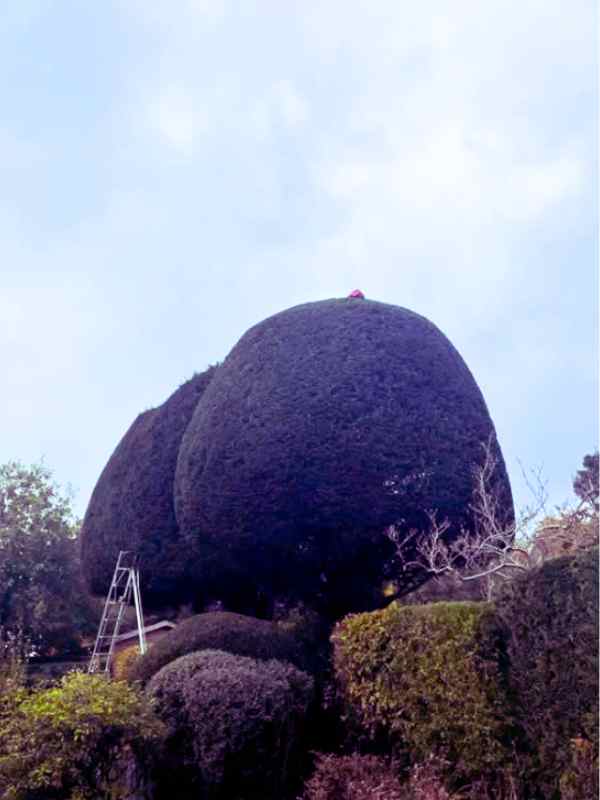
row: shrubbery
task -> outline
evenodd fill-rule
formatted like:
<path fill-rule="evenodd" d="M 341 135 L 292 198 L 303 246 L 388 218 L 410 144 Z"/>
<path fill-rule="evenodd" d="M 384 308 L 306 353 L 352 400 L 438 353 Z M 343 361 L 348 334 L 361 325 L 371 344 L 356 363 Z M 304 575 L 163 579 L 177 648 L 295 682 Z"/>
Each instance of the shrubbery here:
<path fill-rule="evenodd" d="M 263 661 L 214 650 L 206 650 L 181 657 L 160 670 L 148 684 L 147 691 L 156 701 L 158 712 L 171 729 L 168 744 L 177 757 L 179 796 L 220 798 L 277 797 L 290 775 L 299 752 L 304 721 L 312 700 L 313 682 L 311 678 L 291 665 L 272 660 Z"/>
<path fill-rule="evenodd" d="M 508 756 L 505 744 L 510 727 L 502 675 L 502 650 L 499 632 L 489 603 L 436 603 L 425 606 L 401 606 L 396 603 L 381 611 L 351 616 L 338 625 L 334 634 L 334 664 L 345 708 L 373 736 L 381 732 L 388 737 L 396 754 L 408 754 L 410 763 L 425 762 L 431 755 L 442 756 L 450 762 L 454 779 L 458 782 L 475 778 L 485 772 L 499 768 Z"/>
<path fill-rule="evenodd" d="M 302 669 L 306 667 L 307 660 L 299 643 L 293 635 L 283 630 L 274 623 L 228 612 L 209 612 L 186 619 L 150 647 L 146 654 L 133 662 L 128 670 L 127 675 L 130 680 L 139 680 L 145 683 L 163 667 L 181 656 L 194 652 L 209 649 L 213 649 L 263 660 L 273 659 L 290 662 Z"/>
<path fill-rule="evenodd" d="M 102 677 L 71 672 L 57 687 L 29 693 L 22 689 L 15 697 L 10 712 L 0 717 L 0 795 L 5 800 L 94 800 L 101 796 L 117 800 L 128 797 L 133 787 L 127 784 L 138 767 L 148 767 L 149 754 L 154 752 L 164 733 L 164 727 L 155 715 L 147 698 L 126 683 L 110 681 Z"/>
<path fill-rule="evenodd" d="M 305 786 L 304 800 L 407 800 L 407 793 L 398 776 L 392 769 L 386 759 L 371 755 L 358 755 L 340 756 L 328 754 L 319 754 L 314 773 Z"/>
<path fill-rule="evenodd" d="M 598 550 L 594 549 L 569 556 L 549 560 L 540 567 L 511 581 L 497 601 L 497 611 L 507 628 L 510 687 L 514 694 L 519 723 L 525 732 L 533 760 L 533 772 L 530 780 L 549 798 L 557 797 L 560 775 L 571 766 L 571 740 L 581 737 L 589 743 L 598 758 Z"/>

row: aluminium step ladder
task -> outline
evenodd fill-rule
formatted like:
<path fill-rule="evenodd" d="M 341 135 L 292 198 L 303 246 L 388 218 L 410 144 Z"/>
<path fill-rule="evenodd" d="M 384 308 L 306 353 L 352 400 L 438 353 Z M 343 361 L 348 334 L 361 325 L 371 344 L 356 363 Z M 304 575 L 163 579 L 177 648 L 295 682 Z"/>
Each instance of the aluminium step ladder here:
<path fill-rule="evenodd" d="M 120 551 L 104 607 L 93 651 L 88 668 L 88 673 L 103 673 L 109 676 L 115 645 L 126 608 L 130 603 L 133 596 L 136 613 L 137 625 L 140 653 L 144 654 L 147 649 L 145 634 L 139 581 L 138 558 L 130 551 Z"/>

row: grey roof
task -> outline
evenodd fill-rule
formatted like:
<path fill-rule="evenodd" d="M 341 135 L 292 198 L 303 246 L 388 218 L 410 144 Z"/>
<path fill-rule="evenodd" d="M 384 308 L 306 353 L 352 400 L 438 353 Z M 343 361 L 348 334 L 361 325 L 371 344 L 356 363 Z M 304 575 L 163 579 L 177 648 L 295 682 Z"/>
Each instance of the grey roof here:
<path fill-rule="evenodd" d="M 176 627 L 175 623 L 165 620 L 144 627 L 144 633 L 147 634 L 163 628 L 168 629 L 172 629 Z M 128 640 L 138 636 L 138 630 L 136 629 L 120 635 L 116 637 L 115 641 L 119 642 Z"/>

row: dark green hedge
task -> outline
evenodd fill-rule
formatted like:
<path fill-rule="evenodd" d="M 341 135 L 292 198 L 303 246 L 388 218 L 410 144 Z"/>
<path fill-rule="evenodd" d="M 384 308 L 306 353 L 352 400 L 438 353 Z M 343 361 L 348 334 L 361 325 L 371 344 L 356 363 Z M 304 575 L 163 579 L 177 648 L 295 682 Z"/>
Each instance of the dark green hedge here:
<path fill-rule="evenodd" d="M 180 443 L 197 403 L 213 376 L 215 369 L 211 367 L 183 384 L 159 407 L 145 411 L 138 416 L 115 449 L 98 480 L 87 509 L 81 530 L 82 564 L 87 582 L 93 593 L 106 594 L 120 549 L 136 551 L 141 559 L 141 578 L 145 604 L 158 607 L 176 605 L 189 599 L 190 589 L 186 578 L 190 553 L 181 545 L 173 504 L 173 482 Z"/>
<path fill-rule="evenodd" d="M 294 774 L 300 754 L 305 721 L 313 696 L 313 680 L 291 665 L 275 661 L 260 661 L 215 650 L 206 650 L 183 656 L 160 670 L 147 685 L 147 693 L 155 699 L 157 713 L 169 727 L 167 750 L 171 749 L 178 767 L 177 778 L 178 797 L 187 795 L 214 800 L 228 798 L 279 798 Z M 173 773 L 166 776 L 173 791 Z"/>
<path fill-rule="evenodd" d="M 127 671 L 128 680 L 146 682 L 163 667 L 181 656 L 197 651 L 214 649 L 262 660 L 275 659 L 292 663 L 305 670 L 310 659 L 294 636 L 280 628 L 276 623 L 227 612 L 209 612 L 186 619 L 152 645 L 144 656 L 135 660 Z"/>
<path fill-rule="evenodd" d="M 175 479 L 175 505 L 178 524 L 191 549 L 202 548 L 196 563 L 198 586 L 207 586 L 231 608 L 268 616 L 260 609 L 266 598 L 302 601 L 333 617 L 382 605 L 381 584 L 394 549 L 382 533 L 387 526 L 402 521 L 407 529 L 427 529 L 426 509 L 436 509 L 439 517 L 469 528 L 473 471 L 483 460 L 482 444 L 490 440 L 498 465 L 493 483 L 508 522 L 514 517 L 508 477 L 482 393 L 460 355 L 439 329 L 425 318 L 405 308 L 368 300 L 334 299 L 300 305 L 274 315 L 251 328 L 227 356 L 202 397 L 182 439 Z"/>
<path fill-rule="evenodd" d="M 411 764 L 423 762 L 433 755 L 445 758 L 451 764 L 454 781 L 469 781 L 501 766 L 507 760 L 510 729 L 503 679 L 502 640 L 490 604 L 463 602 L 459 603 L 435 603 L 423 606 L 404 606 L 394 603 L 384 610 L 348 617 L 338 625 L 333 635 L 335 672 L 346 709 L 372 736 L 379 734 L 387 736 L 395 753 L 407 754 Z"/>
<path fill-rule="evenodd" d="M 560 776 L 571 764 L 572 739 L 581 737 L 591 743 L 597 760 L 598 752 L 598 550 L 594 549 L 571 556 L 551 559 L 538 568 L 517 578 L 508 584 L 497 601 L 498 613 L 507 627 L 510 686 L 515 698 L 519 721 L 526 734 L 533 760 L 534 770 L 531 778 L 546 798 L 558 798 Z"/>

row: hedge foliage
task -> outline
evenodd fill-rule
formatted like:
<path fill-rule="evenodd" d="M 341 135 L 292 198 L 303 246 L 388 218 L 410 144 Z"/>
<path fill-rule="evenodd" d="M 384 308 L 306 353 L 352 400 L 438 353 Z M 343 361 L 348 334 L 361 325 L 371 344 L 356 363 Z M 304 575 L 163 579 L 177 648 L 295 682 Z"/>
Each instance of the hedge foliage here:
<path fill-rule="evenodd" d="M 408 793 L 399 777 L 390 766 L 388 760 L 378 756 L 354 754 L 346 756 L 330 754 L 319 754 L 313 774 L 306 784 L 302 800 L 408 800 Z"/>
<path fill-rule="evenodd" d="M 188 599 L 185 577 L 189 553 L 181 546 L 173 504 L 173 482 L 180 441 L 198 401 L 216 371 L 212 367 L 184 383 L 159 407 L 145 411 L 137 417 L 114 451 L 99 478 L 86 511 L 81 532 L 82 562 L 85 576 L 92 592 L 106 594 L 114 569 L 119 550 L 134 550 L 141 557 L 141 576 L 145 604 L 153 606 L 173 606 Z"/>
<path fill-rule="evenodd" d="M 299 754 L 303 725 L 313 697 L 313 680 L 291 665 L 275 661 L 261 661 L 215 650 L 206 650 L 181 657 L 158 672 L 147 686 L 147 691 L 156 701 L 158 713 L 169 726 L 170 734 L 167 747 L 171 746 L 181 769 L 178 774 L 183 796 L 219 798 L 278 798 L 290 776 Z"/>
<path fill-rule="evenodd" d="M 335 672 L 346 708 L 372 736 L 382 732 L 388 737 L 397 753 L 408 753 L 411 763 L 425 762 L 431 755 L 442 757 L 451 763 L 455 780 L 470 780 L 484 772 L 499 768 L 507 756 L 505 744 L 510 724 L 507 714 L 507 700 L 503 683 L 500 633 L 495 623 L 491 606 L 485 603 L 463 602 L 459 603 L 435 603 L 423 606 L 401 606 L 395 602 L 383 610 L 348 617 L 337 626 L 333 636 Z"/>
<path fill-rule="evenodd" d="M 0 720 L 0 796 L 6 800 L 93 800 L 107 796 L 115 800 L 129 797 L 132 788 L 125 779 L 133 764 L 147 767 L 150 756 L 161 742 L 165 731 L 164 726 L 154 714 L 149 699 L 127 684 L 81 673 L 71 673 L 56 687 L 29 693 L 22 689 L 13 706 Z"/>
<path fill-rule="evenodd" d="M 198 651 L 212 649 L 263 660 L 275 659 L 292 663 L 302 669 L 307 667 L 309 660 L 295 637 L 274 623 L 228 612 L 208 612 L 185 619 L 150 647 L 145 655 L 133 661 L 128 667 L 126 673 L 129 680 L 145 683 L 163 667 L 181 656 Z"/>
<path fill-rule="evenodd" d="M 571 766 L 571 740 L 580 738 L 591 743 L 596 760 L 598 756 L 598 549 L 577 552 L 574 556 L 551 559 L 538 568 L 511 581 L 497 601 L 497 611 L 507 628 L 510 687 L 516 701 L 519 722 L 525 733 L 537 767 L 531 779 L 548 799 L 558 797 L 560 775 Z"/>
<path fill-rule="evenodd" d="M 508 519 L 512 518 L 512 501 L 507 475 L 488 410 L 470 371 L 451 343 L 430 321 L 404 308 L 368 300 L 334 299 L 300 305 L 277 314 L 252 327 L 231 351 L 200 399 L 181 441 L 175 478 L 175 509 L 182 538 L 198 553 L 196 578 L 233 607 L 260 607 L 269 596 L 304 601 L 336 618 L 349 611 L 375 607 L 382 604 L 381 581 L 394 549 L 381 531 L 402 520 L 408 529 L 427 529 L 426 509 L 436 509 L 440 517 L 469 527 L 473 469 L 483 462 L 482 443 L 491 442 L 498 465 L 494 481 Z"/>

